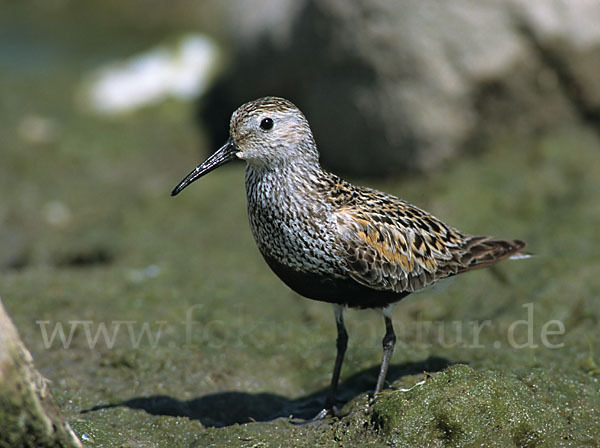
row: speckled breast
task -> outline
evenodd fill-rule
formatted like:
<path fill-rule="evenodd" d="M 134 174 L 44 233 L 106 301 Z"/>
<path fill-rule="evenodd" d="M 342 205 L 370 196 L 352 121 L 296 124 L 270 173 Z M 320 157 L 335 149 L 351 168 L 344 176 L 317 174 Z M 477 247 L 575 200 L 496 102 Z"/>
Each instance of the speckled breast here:
<path fill-rule="evenodd" d="M 251 230 L 259 248 L 264 257 L 279 262 L 294 270 L 321 273 L 341 274 L 336 267 L 336 258 L 332 232 L 336 232 L 328 219 L 328 214 L 322 205 L 305 192 L 299 195 L 294 188 L 289 188 L 281 181 L 277 182 L 263 176 L 258 179 L 250 175 L 246 182 L 248 201 L 248 213 Z"/>

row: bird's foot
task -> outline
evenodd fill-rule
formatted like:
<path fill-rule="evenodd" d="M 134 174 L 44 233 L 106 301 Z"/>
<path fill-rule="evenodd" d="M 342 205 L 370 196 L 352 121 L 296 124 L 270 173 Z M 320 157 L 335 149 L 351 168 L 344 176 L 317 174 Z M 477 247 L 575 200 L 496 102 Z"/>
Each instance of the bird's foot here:
<path fill-rule="evenodd" d="M 326 407 L 319 411 L 315 416 L 311 418 L 306 420 L 302 420 L 290 419 L 290 422 L 296 425 L 303 425 L 320 422 L 321 421 L 328 417 L 334 417 L 341 418 L 348 414 L 341 414 L 340 409 L 334 405 L 335 406 Z"/>

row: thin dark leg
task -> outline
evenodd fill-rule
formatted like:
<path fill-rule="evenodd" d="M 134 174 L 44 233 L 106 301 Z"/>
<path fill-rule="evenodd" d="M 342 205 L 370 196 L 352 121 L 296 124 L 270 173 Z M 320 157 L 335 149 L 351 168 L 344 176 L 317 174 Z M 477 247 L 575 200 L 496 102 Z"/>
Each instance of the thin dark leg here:
<path fill-rule="evenodd" d="M 330 386 L 325 404 L 325 410 L 334 410 L 336 402 L 336 395 L 342 366 L 345 354 L 347 348 L 348 336 L 344 323 L 343 314 L 343 307 L 337 305 L 334 309 L 337 329 L 337 339 L 336 341 L 337 353 Z"/>
<path fill-rule="evenodd" d="M 309 420 L 302 423 L 303 424 L 319 421 L 328 415 L 337 415 L 336 402 L 336 394 L 340 375 L 348 340 L 348 335 L 344 324 L 343 315 L 344 307 L 340 305 L 334 305 L 334 310 L 337 329 L 337 338 L 336 343 L 337 349 L 337 353 L 330 386 L 325 403 L 325 406 L 316 416 Z"/>
<path fill-rule="evenodd" d="M 382 343 L 383 343 L 383 357 L 379 374 L 374 394 L 375 396 L 381 392 L 383 388 L 391 358 L 393 353 L 396 340 L 396 336 L 394 332 L 391 316 L 384 314 L 386 330 Z"/>

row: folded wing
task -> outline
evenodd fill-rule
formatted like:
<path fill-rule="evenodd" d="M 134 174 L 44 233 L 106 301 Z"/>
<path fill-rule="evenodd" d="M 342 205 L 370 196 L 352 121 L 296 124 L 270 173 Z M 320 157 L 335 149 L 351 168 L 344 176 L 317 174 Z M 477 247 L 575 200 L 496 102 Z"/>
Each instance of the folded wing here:
<path fill-rule="evenodd" d="M 389 290 L 397 292 L 414 292 L 430 285 L 441 279 L 467 271 L 488 266 L 509 257 L 527 256 L 520 252 L 526 244 L 519 240 L 495 240 L 490 237 L 469 235 L 452 228 L 428 213 L 397 198 L 375 191 L 365 189 L 353 203 L 339 209 L 336 215 L 337 219 L 340 253 L 347 275 L 362 284 L 378 290 Z"/>

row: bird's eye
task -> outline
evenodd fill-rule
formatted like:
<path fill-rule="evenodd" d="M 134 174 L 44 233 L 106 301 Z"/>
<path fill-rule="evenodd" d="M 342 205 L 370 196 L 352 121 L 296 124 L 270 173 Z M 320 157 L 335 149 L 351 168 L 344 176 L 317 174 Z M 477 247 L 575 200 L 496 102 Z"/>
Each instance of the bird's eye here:
<path fill-rule="evenodd" d="M 264 130 L 269 130 L 273 128 L 273 120 L 270 118 L 263 118 L 260 124 L 260 128 Z"/>

